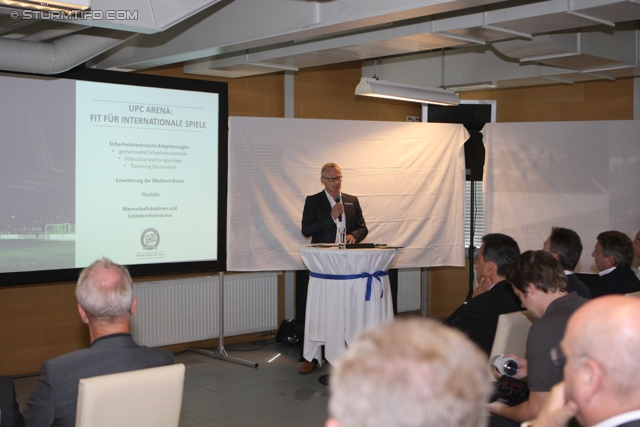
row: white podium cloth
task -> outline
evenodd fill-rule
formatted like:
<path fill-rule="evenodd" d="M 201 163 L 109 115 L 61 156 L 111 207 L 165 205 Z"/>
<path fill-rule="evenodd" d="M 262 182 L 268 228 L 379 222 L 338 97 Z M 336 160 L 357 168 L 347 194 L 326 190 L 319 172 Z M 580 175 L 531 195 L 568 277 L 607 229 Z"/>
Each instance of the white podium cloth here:
<path fill-rule="evenodd" d="M 379 278 L 371 277 L 371 292 L 370 299 L 366 301 L 367 278 L 341 280 L 310 277 L 308 287 L 303 355 L 308 362 L 316 358 L 321 364 L 322 360 L 321 345 L 325 346 L 325 359 L 334 364 L 345 351 L 345 345 L 350 345 L 360 332 L 381 323 L 393 320 L 393 308 L 389 277 L 386 275 Z M 398 250 L 389 248 L 361 249 L 351 249 L 341 250 L 336 247 L 324 248 L 306 245 L 300 247 L 301 258 L 311 273 L 334 275 L 358 275 L 362 273 L 372 274 L 381 271 L 387 272 L 396 258 Z"/>

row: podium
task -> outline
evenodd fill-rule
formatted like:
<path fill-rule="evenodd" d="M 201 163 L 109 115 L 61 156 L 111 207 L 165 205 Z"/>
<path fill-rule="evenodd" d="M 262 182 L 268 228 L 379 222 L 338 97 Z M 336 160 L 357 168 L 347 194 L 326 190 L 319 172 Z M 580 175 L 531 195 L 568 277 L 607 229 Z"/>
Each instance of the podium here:
<path fill-rule="evenodd" d="M 325 347 L 324 357 L 329 363 L 334 363 L 344 354 L 346 346 L 350 345 L 361 331 L 394 319 L 393 306 L 388 271 L 397 257 L 398 248 L 351 249 L 341 250 L 336 247 L 305 245 L 300 247 L 300 256 L 309 270 L 309 274 L 303 355 L 308 362 L 315 358 L 322 364 L 322 354 L 321 345 Z"/>

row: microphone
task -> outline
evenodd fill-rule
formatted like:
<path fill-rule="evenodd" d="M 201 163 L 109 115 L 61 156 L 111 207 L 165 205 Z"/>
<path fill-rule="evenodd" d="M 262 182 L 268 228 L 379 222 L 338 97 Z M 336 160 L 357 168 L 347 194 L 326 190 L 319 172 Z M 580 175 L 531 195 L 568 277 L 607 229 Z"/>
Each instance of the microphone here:
<path fill-rule="evenodd" d="M 340 203 L 340 196 L 341 195 L 337 194 L 335 196 L 335 201 L 336 203 Z M 340 214 L 338 218 L 339 223 L 341 220 L 342 222 L 342 214 Z"/>

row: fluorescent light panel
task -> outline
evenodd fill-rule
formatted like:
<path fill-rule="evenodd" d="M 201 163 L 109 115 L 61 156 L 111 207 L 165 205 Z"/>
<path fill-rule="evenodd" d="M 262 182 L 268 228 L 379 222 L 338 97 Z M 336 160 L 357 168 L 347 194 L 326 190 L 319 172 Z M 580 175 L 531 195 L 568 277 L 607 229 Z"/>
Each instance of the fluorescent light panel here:
<path fill-rule="evenodd" d="M 446 89 L 450 90 L 459 91 L 470 90 L 487 89 L 496 88 L 497 86 L 496 82 L 481 82 L 477 83 L 462 84 L 454 85 L 446 85 Z"/>
<path fill-rule="evenodd" d="M 396 82 L 380 80 L 372 78 L 362 77 L 360 82 L 355 89 L 355 94 L 358 95 L 390 99 L 413 102 L 437 104 L 440 105 L 458 105 L 460 101 L 459 96 L 452 91 L 433 87 L 421 86 Z"/>

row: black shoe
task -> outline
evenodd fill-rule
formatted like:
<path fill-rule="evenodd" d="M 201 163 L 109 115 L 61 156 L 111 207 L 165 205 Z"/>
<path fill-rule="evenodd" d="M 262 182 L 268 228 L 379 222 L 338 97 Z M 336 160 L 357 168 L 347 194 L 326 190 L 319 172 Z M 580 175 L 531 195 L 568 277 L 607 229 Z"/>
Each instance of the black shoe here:
<path fill-rule="evenodd" d="M 323 374 L 325 375 L 321 375 L 318 379 L 319 382 L 324 385 L 329 386 L 329 384 L 330 374 Z"/>

